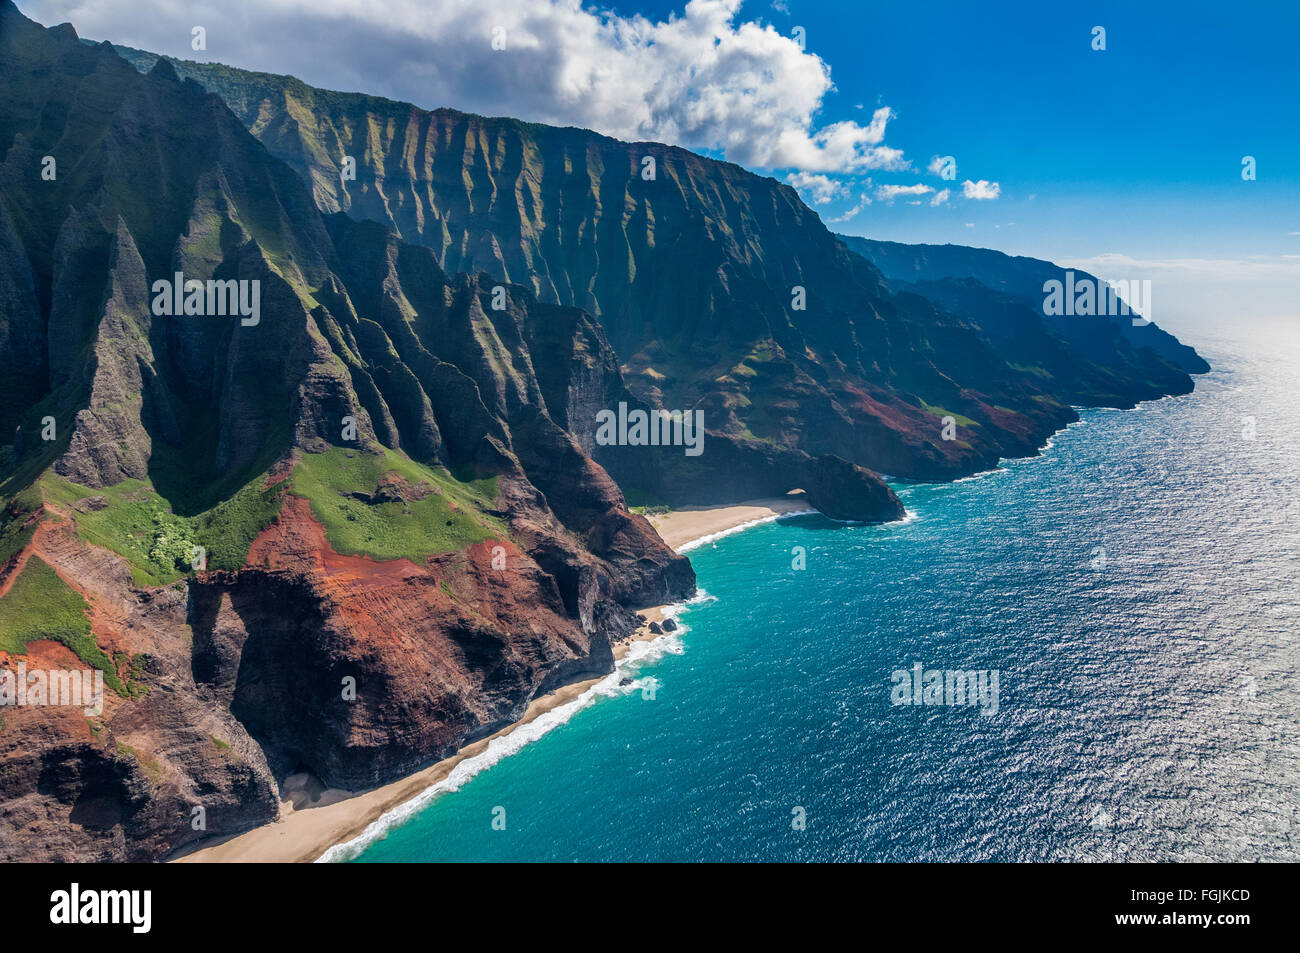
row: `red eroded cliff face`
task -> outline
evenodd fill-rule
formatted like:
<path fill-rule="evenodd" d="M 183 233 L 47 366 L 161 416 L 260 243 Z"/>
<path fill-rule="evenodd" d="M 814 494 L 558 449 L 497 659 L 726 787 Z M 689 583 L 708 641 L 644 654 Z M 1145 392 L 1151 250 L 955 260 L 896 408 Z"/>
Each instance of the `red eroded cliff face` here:
<path fill-rule="evenodd" d="M 306 499 L 287 492 L 278 515 L 253 541 L 243 569 L 199 571 L 170 587 L 135 586 L 127 559 L 80 538 L 77 509 L 49 503 L 28 515 L 32 538 L 0 571 L 0 598 L 34 560 L 49 567 L 84 603 L 94 643 L 108 655 L 126 690 L 105 689 L 103 711 L 29 706 L 4 710 L 0 744 L 0 859 L 156 860 L 205 837 L 232 834 L 274 819 L 279 813 L 278 782 L 291 772 L 307 771 L 332 787 L 361 789 L 410 773 L 519 718 L 531 700 L 566 682 L 612 670 L 612 642 L 635 628 L 634 615 L 611 598 L 618 573 L 574 539 L 548 511 L 508 488 L 510 538 L 490 539 L 416 563 L 409 559 L 379 560 L 336 552 Z M 593 522 L 599 545 L 690 567 L 664 547 L 645 521 L 614 505 Z M 86 663 L 56 641 L 35 640 L 19 655 L 0 658 L 5 667 L 80 670 Z M 517 541 L 522 541 L 552 567 L 546 570 Z"/>
<path fill-rule="evenodd" d="M 245 570 L 209 574 L 192 584 L 195 677 L 242 721 L 281 774 L 306 767 L 330 785 L 353 788 L 375 784 L 412 770 L 518 718 L 535 695 L 574 676 L 607 672 L 612 666 L 610 638 L 621 630 L 568 617 L 557 583 L 511 541 L 489 541 L 430 559 L 423 567 L 405 559 L 383 562 L 334 552 L 305 500 L 290 496 L 276 522 L 255 541 Z"/>
<path fill-rule="evenodd" d="M 5 707 L 0 715 L 0 857 L 4 860 L 152 860 L 207 833 L 230 833 L 273 820 L 279 812 L 277 786 L 262 750 L 227 708 L 213 704 L 210 694 L 193 677 L 185 585 L 146 590 L 135 588 L 125 559 L 78 538 L 74 513 L 50 507 L 29 516 L 35 528 L 30 543 L 0 570 L 0 593 L 7 594 L 28 564 L 43 564 L 84 601 L 94 643 L 114 659 L 113 670 L 132 688 L 125 694 L 105 686 L 101 705 Z M 58 641 L 33 640 L 22 654 L 0 653 L 0 666 L 16 672 L 21 661 L 28 671 L 85 671 L 87 663 Z"/>

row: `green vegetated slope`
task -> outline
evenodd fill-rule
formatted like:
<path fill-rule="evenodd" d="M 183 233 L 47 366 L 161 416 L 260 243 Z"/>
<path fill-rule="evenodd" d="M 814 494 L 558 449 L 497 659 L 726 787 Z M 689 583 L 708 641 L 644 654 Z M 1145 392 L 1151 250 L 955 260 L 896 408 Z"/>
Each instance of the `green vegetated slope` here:
<path fill-rule="evenodd" d="M 420 465 L 399 452 L 384 449 L 381 453 L 334 447 L 322 453 L 302 453 L 290 480 L 268 486 L 265 473 L 211 508 L 191 516 L 177 515 L 171 503 L 146 481 L 130 480 L 102 489 L 80 486 L 49 472 L 36 485 L 48 502 L 72 513 L 80 538 L 127 558 L 137 586 L 164 586 L 191 574 L 195 547 L 203 547 L 208 570 L 237 570 L 245 565 L 252 541 L 279 515 L 286 490 L 308 499 L 331 544 L 339 553 L 367 555 L 380 560 L 407 558 L 417 562 L 437 553 L 456 551 L 483 540 L 509 538 L 503 522 L 480 512 L 497 498 L 496 477 L 461 482 L 444 469 Z"/>
<path fill-rule="evenodd" d="M 390 449 L 378 453 L 335 447 L 320 453 L 303 453 L 290 480 L 268 486 L 264 474 L 210 509 L 191 516 L 176 515 L 168 501 L 147 481 L 127 480 L 107 488 L 82 487 L 50 472 L 13 501 L 0 528 L 0 564 L 19 553 L 30 540 L 34 529 L 28 518 L 42 501 L 69 514 L 81 539 L 119 554 L 129 562 L 135 583 L 143 587 L 167 585 L 190 574 L 194 546 L 206 548 L 207 568 L 232 570 L 244 567 L 252 541 L 280 512 L 286 491 L 306 498 L 336 551 L 383 560 L 406 558 L 419 562 L 434 554 L 456 551 L 483 540 L 510 538 L 503 521 L 481 512 L 494 504 L 498 490 L 497 477 L 459 480 L 443 468 L 423 466 Z M 131 677 L 137 663 L 125 656 L 115 660 L 94 641 L 86 601 L 41 558 L 33 553 L 0 602 L 0 650 L 23 655 L 31 641 L 46 639 L 61 642 L 88 665 L 103 671 L 106 684 L 124 698 L 144 691 Z"/>
<path fill-rule="evenodd" d="M 129 561 L 137 585 L 161 587 L 191 573 L 195 546 L 205 549 L 207 569 L 235 570 L 244 565 L 252 541 L 279 514 L 284 488 L 279 485 L 266 488 L 264 474 L 212 508 L 193 516 L 179 516 L 150 483 L 131 479 L 107 488 L 95 489 L 78 485 L 50 473 L 39 484 L 49 502 L 73 510 L 79 536 L 86 541 L 118 553 Z"/>
<path fill-rule="evenodd" d="M 423 466 L 390 449 L 377 453 L 334 447 L 322 453 L 302 453 L 292 475 L 292 492 L 310 501 L 313 514 L 325 528 L 327 538 L 334 550 L 347 555 L 365 555 L 382 560 L 406 558 L 420 564 L 430 555 L 461 550 L 483 540 L 509 538 L 504 523 L 479 511 L 492 504 L 497 494 L 496 478 L 461 483 L 444 470 Z"/>
<path fill-rule="evenodd" d="M 118 675 L 114 660 L 98 646 L 92 634 L 85 600 L 61 579 L 51 567 L 37 556 L 32 555 L 0 603 L 0 650 L 15 654 L 26 654 L 29 641 L 52 640 L 65 645 L 85 663 L 104 672 L 105 683 L 124 696 L 127 690 Z"/>

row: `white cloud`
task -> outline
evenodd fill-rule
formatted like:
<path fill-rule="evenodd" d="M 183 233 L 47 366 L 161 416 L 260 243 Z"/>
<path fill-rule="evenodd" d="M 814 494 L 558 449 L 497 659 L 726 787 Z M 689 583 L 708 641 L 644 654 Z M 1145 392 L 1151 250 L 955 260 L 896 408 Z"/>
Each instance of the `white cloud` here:
<path fill-rule="evenodd" d="M 876 198 L 891 204 L 899 196 L 918 196 L 934 192 L 933 187 L 923 184 L 910 185 L 912 186 L 890 185 L 881 185 L 876 190 Z"/>
<path fill-rule="evenodd" d="M 996 182 L 990 182 L 986 180 L 980 180 L 976 182 L 967 179 L 963 184 L 963 193 L 965 198 L 977 200 L 988 200 L 997 199 L 1000 195 L 1000 184 Z"/>
<path fill-rule="evenodd" d="M 860 197 L 858 204 L 841 215 L 830 219 L 826 219 L 826 224 L 841 224 L 855 218 L 863 209 L 872 204 L 871 198 L 864 192 Z"/>
<path fill-rule="evenodd" d="M 827 204 L 835 199 L 847 197 L 848 193 L 847 187 L 823 174 L 800 172 L 790 173 L 786 178 L 786 182 L 800 192 L 810 194 L 814 204 L 822 205 Z"/>
<path fill-rule="evenodd" d="M 930 204 L 933 208 L 944 204 L 950 199 L 951 190 L 946 188 L 933 195 Z"/>
<path fill-rule="evenodd" d="M 857 172 L 874 169 L 903 170 L 909 167 L 900 150 L 883 145 L 886 124 L 894 115 L 887 106 L 873 112 L 872 120 L 866 127 L 852 121 L 836 122 L 811 134 L 797 123 L 778 133 L 772 148 L 763 150 L 764 160 L 751 163 L 738 159 L 743 164 L 752 164 L 768 168 L 795 168 L 812 171 L 834 171 Z"/>
<path fill-rule="evenodd" d="M 819 126 L 815 119 L 833 86 L 829 65 L 772 26 L 739 18 L 740 0 L 690 0 L 682 13 L 663 20 L 617 14 L 572 0 L 265 0 L 253 5 L 206 0 L 180 5 L 170 0 L 140 0 L 128 7 L 110 0 L 28 0 L 23 10 L 47 25 L 70 19 L 81 34 L 187 58 L 207 58 L 246 68 L 292 74 L 324 88 L 367 91 L 427 107 L 448 106 L 472 112 L 589 128 L 624 139 L 662 141 L 694 149 L 719 151 L 731 160 L 753 168 L 837 172 L 909 168 L 901 151 L 883 143 L 892 110 L 878 107 L 866 125 L 847 120 Z M 194 53 L 189 43 L 193 23 L 207 30 L 207 52 Z M 505 29 L 506 50 L 493 50 L 493 30 Z"/>

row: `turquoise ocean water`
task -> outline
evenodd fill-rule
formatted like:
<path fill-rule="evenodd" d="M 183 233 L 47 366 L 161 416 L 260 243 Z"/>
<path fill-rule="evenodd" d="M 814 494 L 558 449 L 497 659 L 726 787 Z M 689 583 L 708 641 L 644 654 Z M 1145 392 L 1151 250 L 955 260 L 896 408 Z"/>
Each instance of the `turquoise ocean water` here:
<path fill-rule="evenodd" d="M 1300 377 L 1300 342 L 1279 328 L 1192 340 L 1215 366 L 1188 396 L 1147 403 L 1133 411 L 1089 410 L 1037 457 L 956 484 L 897 486 L 912 518 L 902 524 L 855 528 L 808 516 L 772 522 L 705 544 L 690 553 L 706 596 L 679 611 L 684 631 L 638 651 L 649 653 L 589 694 L 464 765 L 443 789 L 376 825 L 358 842 L 330 852 L 329 860 L 385 861 L 888 860 L 1300 860 L 1300 407 L 1292 391 Z M 998 672 L 998 712 L 983 716 L 977 708 L 891 705 L 892 671 L 925 668 Z M 806 552 L 806 569 L 792 569 L 798 546 Z"/>

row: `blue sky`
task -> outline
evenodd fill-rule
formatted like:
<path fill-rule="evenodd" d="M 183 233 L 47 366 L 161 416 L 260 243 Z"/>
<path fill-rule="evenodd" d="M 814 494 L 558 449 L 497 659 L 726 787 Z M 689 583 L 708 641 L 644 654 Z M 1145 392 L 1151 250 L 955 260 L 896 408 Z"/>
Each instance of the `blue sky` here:
<path fill-rule="evenodd" d="M 803 0 L 774 4 L 752 0 L 741 7 L 741 16 L 766 19 L 784 32 L 803 25 L 808 50 L 828 62 L 836 89 L 825 97 L 820 122 L 858 118 L 881 104 L 894 110 L 886 141 L 904 153 L 921 174 L 871 172 L 873 183 L 945 185 L 923 168 L 932 155 L 952 155 L 957 161 L 957 184 L 968 178 L 999 182 L 1000 198 L 990 201 L 951 200 L 938 208 L 876 201 L 837 230 L 900 241 L 973 243 L 1041 257 L 1082 258 L 1109 253 L 1144 258 L 1245 258 L 1299 253 L 1300 211 L 1300 3 L 1153 3 L 957 2 L 926 4 L 896 0 L 856 4 Z M 619 1 L 613 8 L 663 18 L 682 4 Z M 848 199 L 815 206 L 828 220 L 857 205 L 855 188 Z M 1257 180 L 1242 181 L 1242 157 L 1257 159 Z M 1091 50 L 1093 26 L 1106 27 L 1106 50 Z"/>
<path fill-rule="evenodd" d="M 1300 291 L 1300 0 L 1226 2 L 1001 0 L 830 2 L 826 0 L 627 0 L 583 5 L 575 0 L 256 0 L 131 0 L 17 0 L 24 12 L 49 25 L 70 19 L 82 35 L 185 57 L 298 76 L 317 86 L 374 93 L 415 103 L 590 128 L 622 138 L 672 142 L 790 181 L 835 231 L 901 241 L 973 244 L 1087 267 L 1108 278 L 1158 277 L 1194 307 L 1211 293 L 1271 315 L 1294 314 Z M 957 176 L 948 182 L 927 169 L 933 156 L 954 156 Z M 192 50 L 192 26 L 206 28 L 206 50 Z M 1241 178 L 1245 155 L 1256 159 L 1256 180 Z M 1105 28 L 1105 50 L 1093 50 L 1096 26 Z M 804 28 L 804 49 L 793 40 L 795 26 Z"/>

